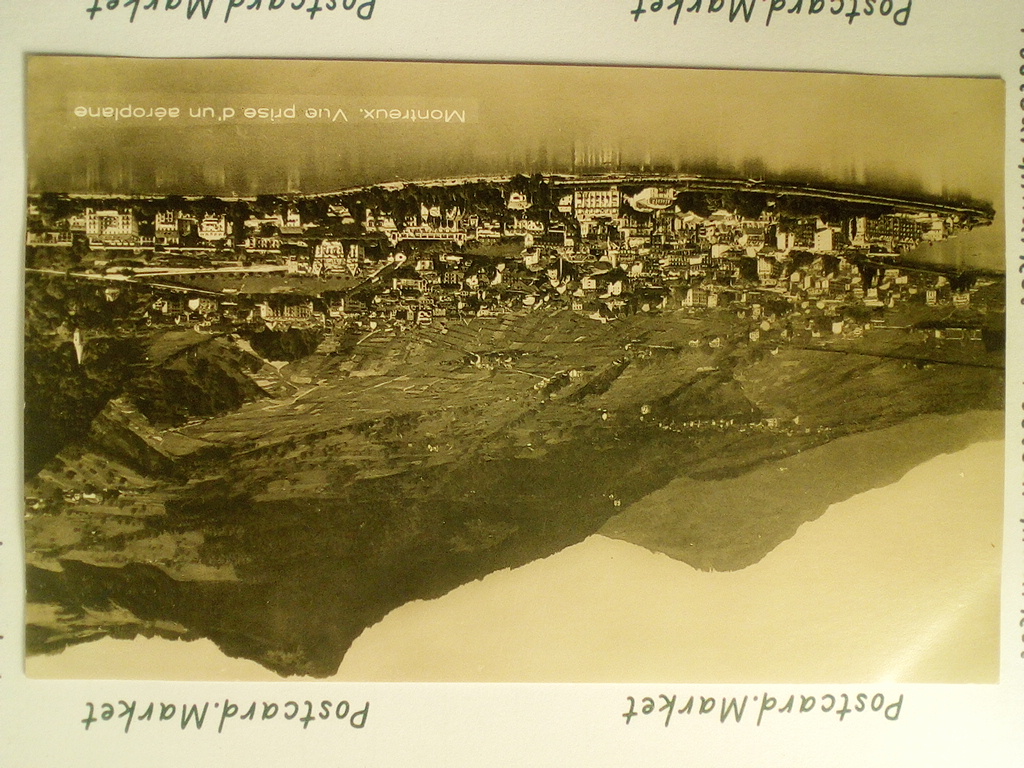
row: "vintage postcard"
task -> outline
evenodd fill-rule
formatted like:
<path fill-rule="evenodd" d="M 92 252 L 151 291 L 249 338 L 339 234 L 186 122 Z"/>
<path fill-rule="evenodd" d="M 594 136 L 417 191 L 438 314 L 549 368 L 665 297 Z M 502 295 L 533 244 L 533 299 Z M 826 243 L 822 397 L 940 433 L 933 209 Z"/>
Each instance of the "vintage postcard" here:
<path fill-rule="evenodd" d="M 568 66 L 31 56 L 26 63 L 28 172 L 24 286 L 24 508 L 27 674 L 35 677 L 754 683 L 996 683 L 999 679 L 1005 381 L 1004 82 L 990 79 Z"/>

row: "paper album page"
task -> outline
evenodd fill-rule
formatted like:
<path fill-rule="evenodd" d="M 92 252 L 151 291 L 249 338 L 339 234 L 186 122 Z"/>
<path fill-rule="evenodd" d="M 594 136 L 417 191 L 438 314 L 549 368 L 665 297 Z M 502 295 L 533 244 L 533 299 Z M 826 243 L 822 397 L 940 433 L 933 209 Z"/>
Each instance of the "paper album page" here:
<path fill-rule="evenodd" d="M 393 0 L 13 0 L 0 9 L 3 111 L 4 449 L 0 545 L 0 717 L 5 765 L 611 765 L 673 761 L 705 765 L 1016 765 L 1024 745 L 1021 289 L 1024 144 L 1024 17 L 1011 1 L 978 8 L 944 0 L 720 0 L 524 3 Z"/>

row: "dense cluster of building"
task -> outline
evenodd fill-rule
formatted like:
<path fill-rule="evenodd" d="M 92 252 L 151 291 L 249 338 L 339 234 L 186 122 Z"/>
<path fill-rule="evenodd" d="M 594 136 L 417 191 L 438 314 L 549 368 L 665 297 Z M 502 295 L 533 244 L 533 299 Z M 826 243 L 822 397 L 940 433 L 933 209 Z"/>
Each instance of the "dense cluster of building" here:
<path fill-rule="evenodd" d="M 62 218 L 30 205 L 29 246 L 81 248 L 91 255 L 76 268 L 111 279 L 149 283 L 159 294 L 152 307 L 152 322 L 200 325 L 255 323 L 272 328 L 323 327 L 339 321 L 368 329 L 432 325 L 450 318 L 500 316 L 555 304 L 605 322 L 625 314 L 679 308 L 732 311 L 752 321 L 751 339 L 768 332 L 794 333 L 792 323 L 777 320 L 795 307 L 808 316 L 797 332 L 859 335 L 868 327 L 863 309 L 894 308 L 905 302 L 962 309 L 970 307 L 977 283 L 958 283 L 955 275 L 908 266 L 897 258 L 925 242 L 941 240 L 973 223 L 954 212 L 923 208 L 846 215 L 793 215 L 767 194 L 756 211 L 686 205 L 694 196 L 669 186 L 607 185 L 546 186 L 543 197 L 494 181 L 503 205 L 476 207 L 431 193 L 410 207 L 410 189 L 392 185 L 391 194 L 403 193 L 404 206 L 392 205 L 379 194 L 371 202 L 354 194 L 322 200 L 322 215 L 311 216 L 286 200 L 273 212 L 227 201 L 211 212 L 160 207 L 145 218 L 127 201 L 110 201 L 109 208 L 86 207 Z M 226 287 L 228 278 L 280 274 L 282 284 L 306 277 L 312 288 L 255 292 Z M 197 288 L 198 275 L 223 279 Z"/>

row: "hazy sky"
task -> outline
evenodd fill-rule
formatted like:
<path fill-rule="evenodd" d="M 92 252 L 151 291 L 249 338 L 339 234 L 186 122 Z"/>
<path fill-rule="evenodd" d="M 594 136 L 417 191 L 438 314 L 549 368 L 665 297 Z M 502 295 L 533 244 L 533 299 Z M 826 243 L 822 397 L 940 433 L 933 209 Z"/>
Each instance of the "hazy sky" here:
<path fill-rule="evenodd" d="M 758 177 L 812 176 L 836 181 L 969 196 L 996 204 L 1002 199 L 1003 85 L 999 80 L 601 67 L 268 60 L 168 60 L 77 57 L 31 57 L 28 62 L 29 191 L 205 193 L 318 192 L 366 182 L 478 173 L 572 170 L 574 162 L 601 160 L 686 171 L 713 164 Z M 180 108 L 179 118 L 136 117 L 125 119 L 74 116 L 75 108 Z M 377 110 L 465 113 L 466 123 L 377 118 Z M 296 118 L 245 117 L 244 108 L 285 108 L 295 105 Z M 190 109 L 235 109 L 227 120 L 190 117 Z M 316 119 L 304 117 L 308 107 L 317 108 Z"/>

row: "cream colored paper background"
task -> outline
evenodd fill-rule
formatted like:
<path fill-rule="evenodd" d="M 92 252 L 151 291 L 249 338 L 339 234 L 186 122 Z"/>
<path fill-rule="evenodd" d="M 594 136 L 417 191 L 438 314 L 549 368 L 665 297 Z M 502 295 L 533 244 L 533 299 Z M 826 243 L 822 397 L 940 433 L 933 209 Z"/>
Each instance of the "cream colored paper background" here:
<path fill-rule="evenodd" d="M 379 0 L 372 21 L 359 23 L 346 14 L 308 19 L 300 12 L 272 18 L 260 13 L 237 14 L 227 26 L 217 20 L 187 22 L 177 14 L 142 15 L 132 27 L 122 11 L 89 23 L 84 0 L 6 0 L 0 11 L 1 152 L 0 211 L 4 308 L 1 313 L 4 437 L 0 565 L 3 608 L 0 617 L 0 764 L 16 766 L 85 765 L 613 765 L 617 764 L 756 765 L 1017 765 L 1024 748 L 1022 601 L 1020 414 L 1022 370 L 1019 287 L 1010 279 L 1006 499 L 1001 683 L 983 686 L 880 686 L 889 695 L 906 697 L 899 722 L 849 719 L 841 724 L 823 715 L 776 719 L 760 728 L 720 724 L 717 719 L 677 720 L 668 728 L 622 721 L 626 697 L 678 693 L 710 696 L 875 691 L 861 686 L 694 686 L 666 680 L 664 685 L 485 685 L 283 684 L 177 683 L 28 681 L 21 671 L 22 617 L 20 541 L 20 271 L 24 194 L 22 101 L 25 52 L 117 55 L 299 57 L 600 63 L 1004 77 L 1007 84 L 1006 222 L 1010 274 L 1021 237 L 1019 88 L 1024 15 L 1015 0 L 969 4 L 951 0 L 918 0 L 907 28 L 861 19 L 851 27 L 827 18 L 776 18 L 772 27 L 728 23 L 718 18 L 684 18 L 678 27 L 650 13 L 633 24 L 630 0 L 501 3 L 482 0 Z M 122 733 L 112 728 L 83 733 L 84 701 L 218 701 L 227 697 L 237 700 L 335 699 L 372 700 L 370 723 L 363 731 L 285 728 L 281 723 L 218 735 L 165 728 Z"/>

